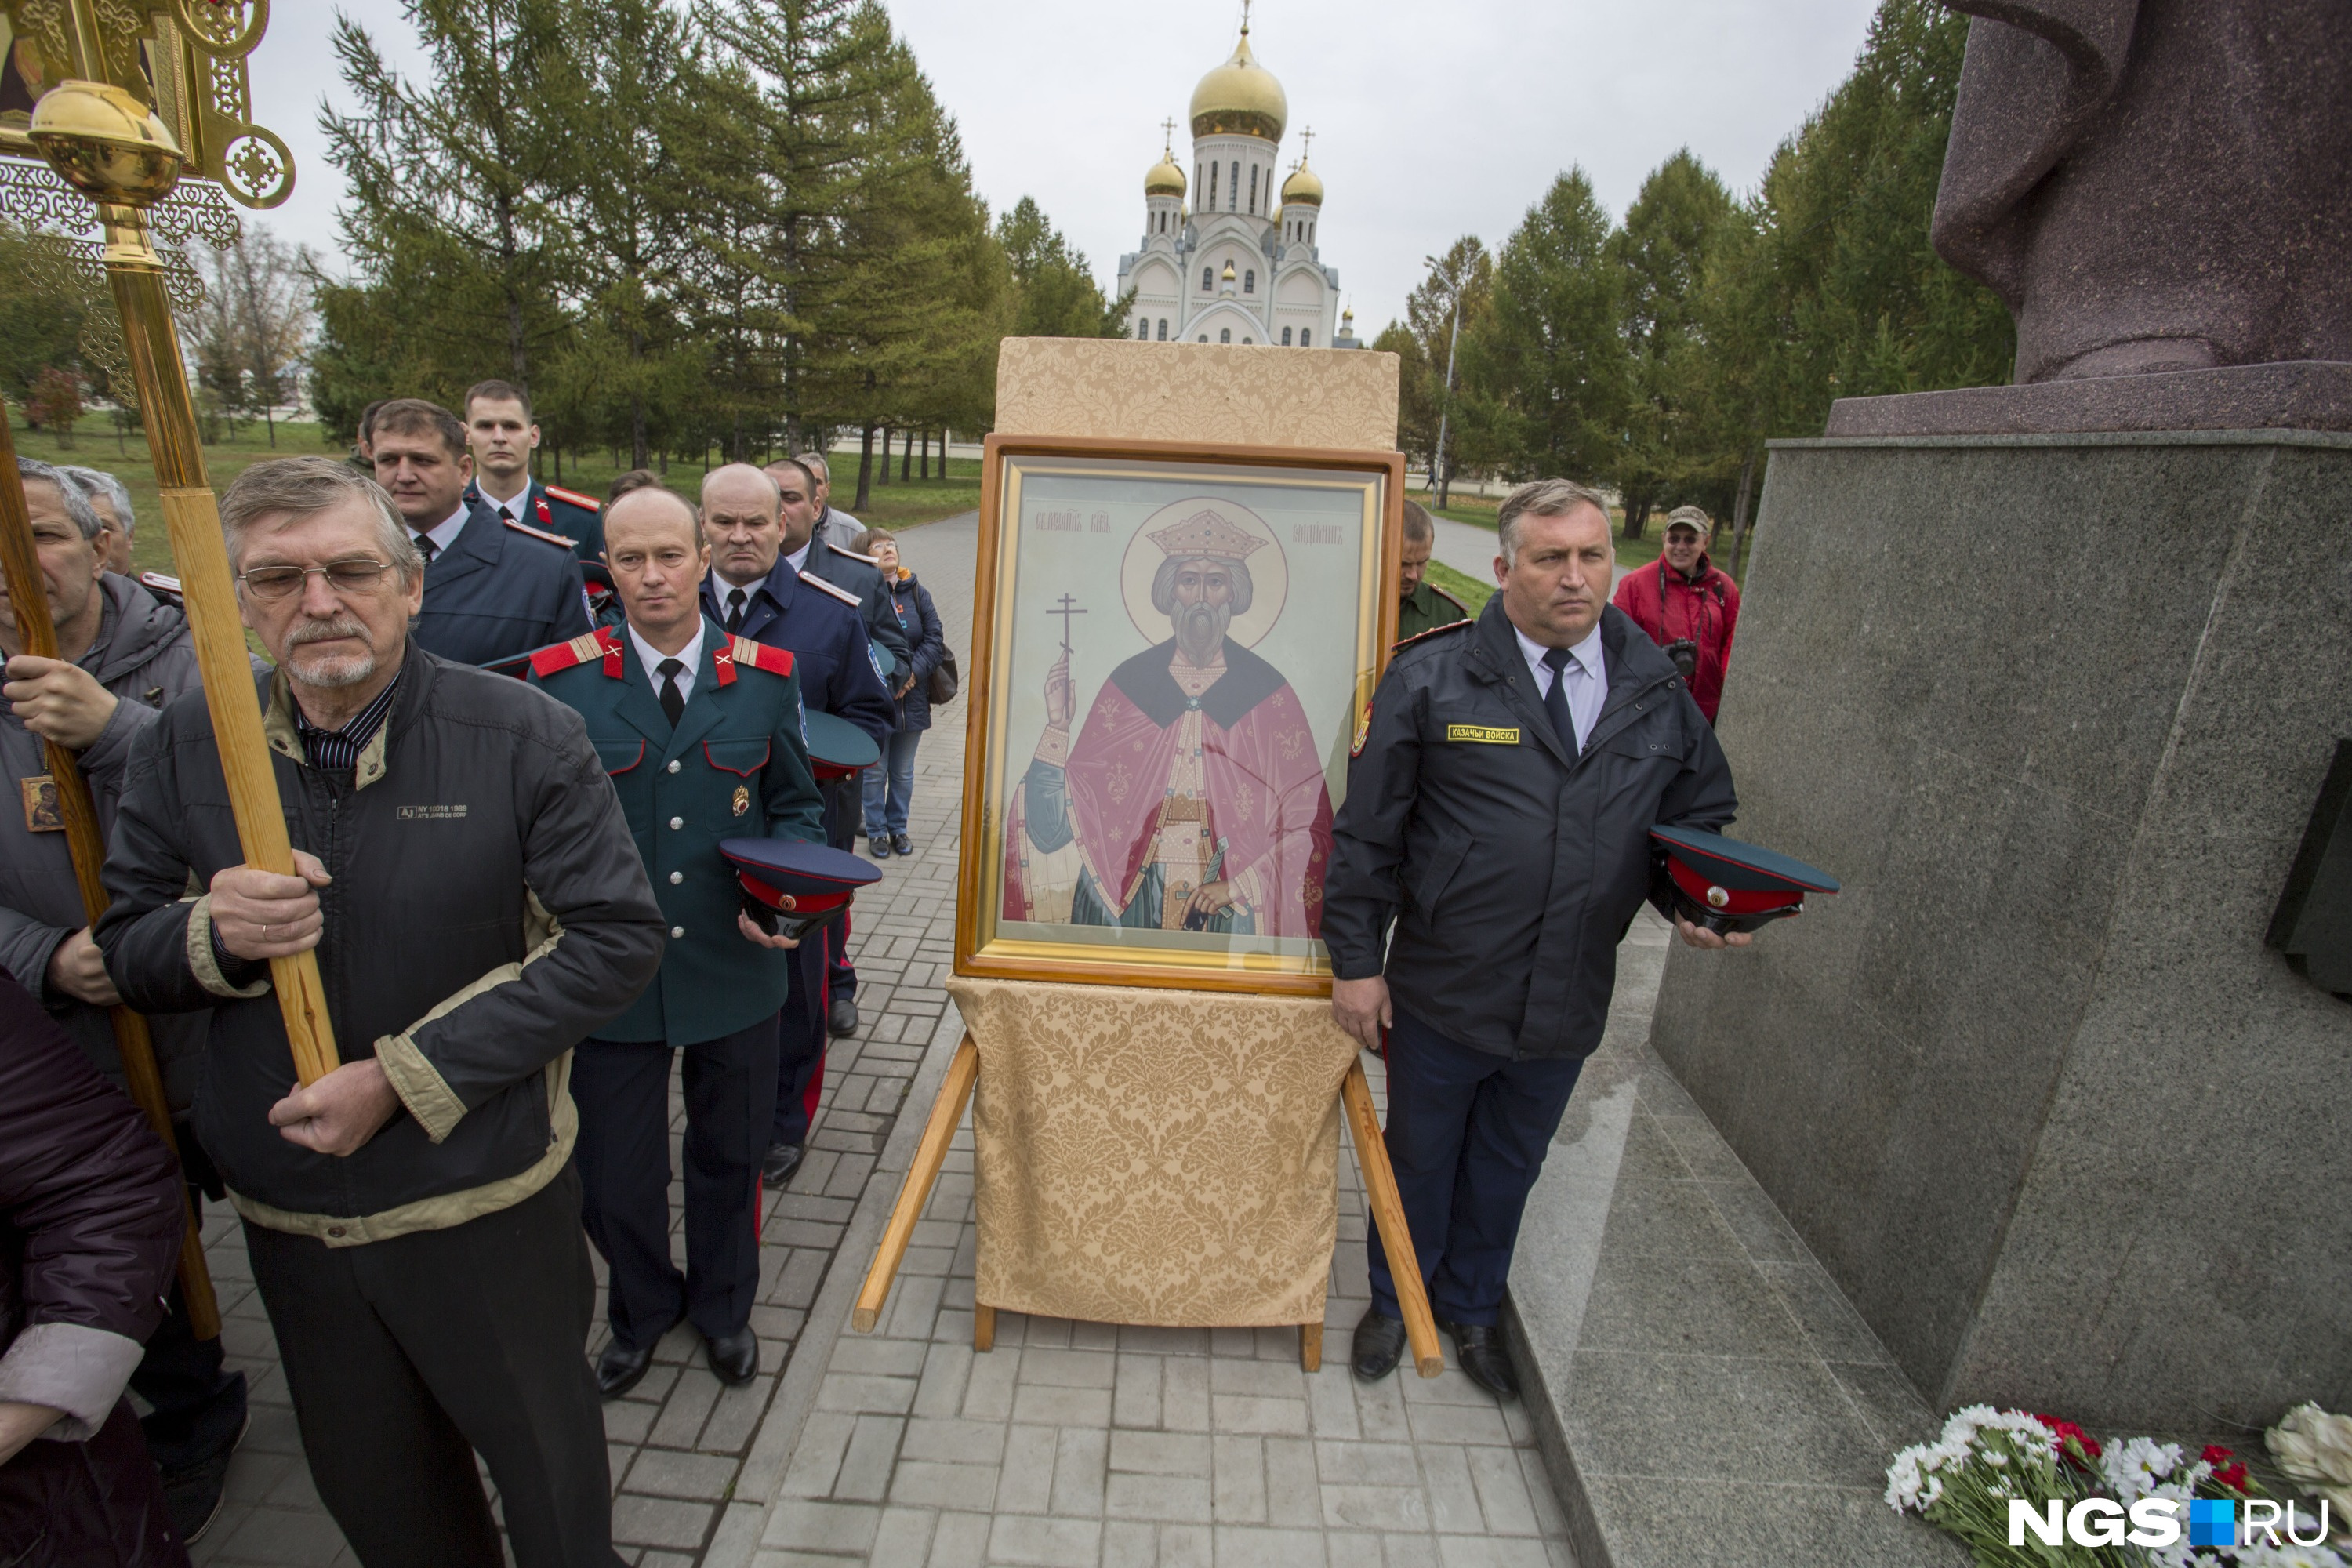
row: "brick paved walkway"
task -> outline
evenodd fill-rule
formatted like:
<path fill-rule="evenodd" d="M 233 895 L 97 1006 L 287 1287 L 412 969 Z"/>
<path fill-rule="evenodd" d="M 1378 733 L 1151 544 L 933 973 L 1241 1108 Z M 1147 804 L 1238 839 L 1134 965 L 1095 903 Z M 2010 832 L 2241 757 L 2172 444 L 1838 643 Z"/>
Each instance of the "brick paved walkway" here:
<path fill-rule="evenodd" d="M 743 1391 L 722 1391 L 683 1329 L 663 1342 L 653 1374 L 605 1411 L 623 1559 L 645 1568 L 931 1563 L 1438 1564 L 1572 1564 L 1561 1520 L 1519 1407 L 1500 1408 L 1454 1369 L 1428 1383 L 1405 1373 L 1367 1389 L 1346 1372 L 1347 1337 L 1366 1301 L 1362 1205 L 1351 1149 L 1341 1152 L 1341 1219 L 1321 1373 L 1300 1373 L 1295 1331 L 1152 1331 L 1000 1315 L 994 1352 L 971 1352 L 973 1227 L 968 1130 L 950 1158 L 877 1334 L 848 1332 L 846 1315 L 961 1026 L 940 985 L 950 963 L 965 708 L 959 700 L 923 741 L 910 829 L 919 855 L 888 861 L 878 894 L 861 897 L 854 937 L 864 1024 L 856 1039 L 835 1044 L 809 1160 L 786 1193 L 771 1197 L 762 1237 L 761 1376 Z M 216 1212 L 206 1227 L 232 1356 L 254 1381 L 254 1426 L 230 1472 L 228 1506 L 194 1555 L 209 1565 L 352 1563 L 310 1486 L 272 1342 L 233 1218 Z M 975 522 L 968 516 L 908 532 L 901 549 L 934 595 L 959 659 L 968 670 Z"/>

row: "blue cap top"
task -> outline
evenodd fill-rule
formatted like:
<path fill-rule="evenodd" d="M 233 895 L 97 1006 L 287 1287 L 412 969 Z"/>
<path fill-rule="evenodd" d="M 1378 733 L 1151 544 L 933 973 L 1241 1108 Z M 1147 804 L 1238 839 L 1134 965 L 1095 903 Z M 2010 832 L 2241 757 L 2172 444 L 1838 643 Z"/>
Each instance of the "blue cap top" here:
<path fill-rule="evenodd" d="M 738 837 L 720 841 L 719 853 L 739 873 L 755 897 L 763 892 L 786 895 L 803 911 L 831 907 L 846 900 L 858 889 L 879 880 L 882 868 L 859 857 L 822 844 L 760 837 Z"/>
<path fill-rule="evenodd" d="M 1651 828 L 1651 837 L 1664 845 L 1670 857 L 1691 867 L 1717 885 L 1739 890 L 1770 892 L 1790 891 L 1838 892 L 1839 881 L 1819 869 L 1790 857 L 1712 832 L 1660 826 Z"/>
<path fill-rule="evenodd" d="M 803 713 L 805 740 L 813 763 L 831 769 L 853 771 L 876 763 L 880 752 L 874 739 L 852 723 L 837 716 L 811 710 Z"/>

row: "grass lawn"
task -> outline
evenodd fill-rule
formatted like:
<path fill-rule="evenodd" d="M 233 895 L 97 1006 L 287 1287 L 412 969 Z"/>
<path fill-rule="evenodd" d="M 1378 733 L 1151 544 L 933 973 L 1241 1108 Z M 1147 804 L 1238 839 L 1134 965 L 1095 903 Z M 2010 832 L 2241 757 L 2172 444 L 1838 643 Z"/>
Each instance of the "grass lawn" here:
<path fill-rule="evenodd" d="M 1433 558 L 1428 564 L 1429 581 L 1461 601 L 1475 616 L 1483 607 L 1496 589 L 1492 582 L 1481 582 Z"/>
<path fill-rule="evenodd" d="M 1649 520 L 1642 540 L 1627 540 L 1622 536 L 1623 514 L 1622 509 L 1612 508 L 1611 518 L 1616 557 L 1621 570 L 1633 570 L 1654 563 L 1663 551 L 1664 517 L 1654 513 Z M 1491 530 L 1496 529 L 1499 500 L 1465 496 L 1444 509 L 1430 508 L 1433 514 L 1458 522 Z M 1719 532 L 1716 563 L 1723 566 L 1729 543 L 1728 530 Z M 1444 585 L 1458 593 L 1450 580 Z M 1744 567 L 1734 580 L 1744 579 Z"/>
<path fill-rule="evenodd" d="M 133 555 L 138 568 L 173 574 L 169 540 L 161 520 L 158 486 L 142 436 L 135 430 L 119 438 L 110 415 L 86 414 L 77 424 L 70 447 L 61 446 L 52 430 L 31 431 L 12 409 L 11 430 L 19 455 L 40 461 L 89 467 L 115 474 L 130 488 L 138 521 Z M 867 523 L 898 529 L 935 521 L 978 507 L 981 467 L 978 459 L 952 459 L 944 479 L 936 474 L 934 479 L 873 488 L 871 505 L 858 516 Z M 203 447 L 209 479 L 216 490 L 226 488 L 247 465 L 275 457 L 346 453 L 345 444 L 323 440 L 315 423 L 280 423 L 274 450 L 265 427 L 250 424 L 228 440 Z M 605 455 L 592 454 L 589 460 L 566 465 L 562 486 L 599 497 L 617 471 Z M 672 462 L 667 480 L 688 495 L 694 494 L 706 468 L 699 462 Z M 856 455 L 835 454 L 833 467 L 845 484 L 835 498 L 838 504 L 855 494 Z"/>

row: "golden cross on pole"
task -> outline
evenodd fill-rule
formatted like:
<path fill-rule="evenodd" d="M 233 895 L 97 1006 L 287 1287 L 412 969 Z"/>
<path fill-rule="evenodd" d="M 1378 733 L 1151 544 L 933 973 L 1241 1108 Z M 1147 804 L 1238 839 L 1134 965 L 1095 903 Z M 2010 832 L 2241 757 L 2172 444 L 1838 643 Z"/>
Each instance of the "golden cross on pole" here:
<path fill-rule="evenodd" d="M 95 205 L 104 233 L 104 264 L 114 295 L 235 822 L 249 865 L 292 875 L 292 852 L 258 705 L 215 494 L 209 485 L 185 369 L 147 209 L 169 196 L 191 161 L 250 206 L 273 205 L 291 190 L 292 166 L 278 139 L 241 118 L 205 119 L 220 106 L 175 101 L 158 89 L 138 63 L 142 58 L 201 59 L 232 83 L 231 106 L 242 110 L 246 93 L 241 61 L 259 39 L 268 15 L 264 0 L 190 5 L 184 0 L 144 0 L 100 6 L 92 0 L 71 0 L 66 26 L 40 33 L 63 78 L 33 104 L 27 140 L 58 176 Z M 270 960 L 271 977 L 299 1081 L 312 1083 L 339 1064 L 315 954 Z M 0 0 L 20 42 L 37 9 L 20 0 Z"/>
<path fill-rule="evenodd" d="M 1163 143 L 1163 157 L 1172 159 L 1172 137 L 1176 123 L 1171 117 L 1164 120 L 1162 123 L 1164 135 Z"/>
<path fill-rule="evenodd" d="M 1243 16 L 1241 27 L 1241 32 L 1244 37 L 1247 37 L 1250 27 L 1250 15 L 1252 0 L 1243 0 Z"/>
<path fill-rule="evenodd" d="M 1311 147 L 1311 142 L 1315 133 L 1310 126 L 1302 130 L 1300 134 L 1301 149 L 1300 166 L 1305 167 Z"/>

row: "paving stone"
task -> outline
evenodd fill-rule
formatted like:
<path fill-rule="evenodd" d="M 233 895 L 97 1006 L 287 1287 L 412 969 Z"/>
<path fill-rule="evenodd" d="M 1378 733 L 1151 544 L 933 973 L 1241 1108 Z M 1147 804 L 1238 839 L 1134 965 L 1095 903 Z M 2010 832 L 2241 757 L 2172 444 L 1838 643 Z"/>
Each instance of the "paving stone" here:
<path fill-rule="evenodd" d="M 1001 1514 L 994 1520 L 988 1553 L 990 1563 L 1034 1565 L 1038 1568 L 1091 1568 L 1098 1562 L 1102 1527 L 1100 1521 Z"/>
<path fill-rule="evenodd" d="M 637 1450 L 622 1484 L 625 1491 L 674 1499 L 718 1502 L 729 1495 L 739 1466 L 732 1458 L 653 1447 Z"/>

